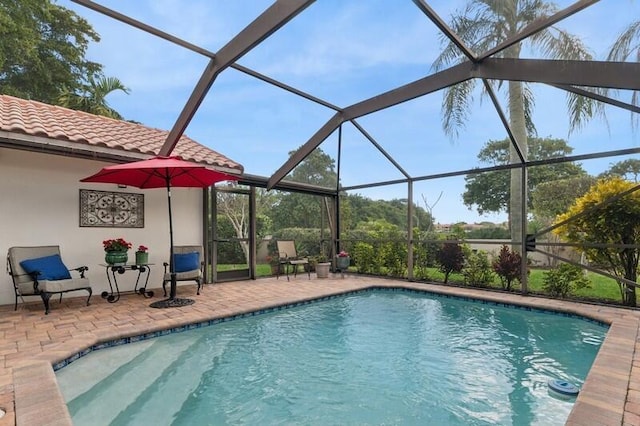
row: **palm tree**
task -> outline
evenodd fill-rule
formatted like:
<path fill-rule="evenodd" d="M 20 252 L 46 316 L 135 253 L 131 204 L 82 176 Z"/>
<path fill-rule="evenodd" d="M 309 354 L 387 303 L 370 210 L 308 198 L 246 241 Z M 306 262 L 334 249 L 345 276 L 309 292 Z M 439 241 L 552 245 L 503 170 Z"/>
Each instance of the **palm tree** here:
<path fill-rule="evenodd" d="M 617 39 L 611 49 L 607 59 L 610 61 L 618 61 L 622 62 L 630 59 L 640 63 L 640 21 L 637 21 L 630 24 Z M 637 106 L 640 105 L 640 98 L 638 92 L 634 90 L 631 100 L 632 104 Z M 632 118 L 631 123 L 633 128 L 636 129 L 638 125 L 639 115 L 632 112 Z"/>
<path fill-rule="evenodd" d="M 558 10 L 554 4 L 541 0 L 470 0 L 465 9 L 452 17 L 450 27 L 473 52 L 485 52 L 518 33 L 529 24 L 553 14 Z M 525 46 L 547 58 L 573 60 L 588 60 L 593 58 L 578 38 L 552 25 L 532 35 L 523 41 L 496 53 L 494 57 L 507 58 L 519 58 Z M 534 105 L 533 93 L 529 84 L 510 80 L 507 85 L 509 125 L 519 149 L 526 161 L 527 157 L 527 136 L 537 134 L 532 119 L 532 109 Z M 459 129 L 465 124 L 471 109 L 472 97 L 477 80 L 472 79 L 444 89 L 443 108 L 443 130 L 450 136 L 457 137 Z M 510 189 L 509 218 L 512 240 L 516 241 L 521 239 L 523 225 L 521 188 L 524 177 L 521 169 L 512 169 Z M 567 102 L 570 118 L 570 131 L 579 128 L 593 115 L 602 111 L 602 106 L 588 98 L 569 93 Z M 452 63 L 467 60 L 453 42 L 445 38 L 445 48 L 434 63 L 434 69 L 439 70 Z M 512 144 L 510 148 L 510 163 L 520 163 L 520 158 L 516 149 Z M 503 87 L 502 82 L 488 82 L 483 90 L 486 95 L 487 87 Z"/>
<path fill-rule="evenodd" d="M 63 88 L 58 98 L 58 105 L 72 109 L 121 120 L 123 117 L 115 110 L 109 106 L 106 100 L 106 96 L 116 90 L 120 90 L 128 94 L 130 90 L 124 86 L 120 80 L 114 77 L 108 77 L 100 76 L 97 80 L 92 77 L 89 80 L 89 85 L 84 89 L 83 93 L 78 93 L 67 88 Z"/>

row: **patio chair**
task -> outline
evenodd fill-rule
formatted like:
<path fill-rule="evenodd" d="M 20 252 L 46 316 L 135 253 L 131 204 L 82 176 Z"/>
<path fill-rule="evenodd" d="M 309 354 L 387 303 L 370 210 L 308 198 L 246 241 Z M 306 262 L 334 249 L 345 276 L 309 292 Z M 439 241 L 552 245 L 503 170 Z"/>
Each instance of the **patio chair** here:
<path fill-rule="evenodd" d="M 176 274 L 176 281 L 195 281 L 197 284 L 197 295 L 199 295 L 202 284 L 203 270 L 204 264 L 203 247 L 199 245 L 184 245 L 180 246 L 174 246 L 174 266 Z M 164 261 L 164 271 L 163 286 L 164 296 L 167 297 L 166 285 L 171 282 L 170 264 Z"/>
<path fill-rule="evenodd" d="M 296 278 L 299 265 L 304 265 L 310 280 L 310 271 L 308 258 L 298 257 L 294 241 L 290 240 L 278 240 L 276 243 L 280 262 L 284 267 L 287 279 L 289 282 L 289 265 L 293 266 L 294 276 Z M 277 278 L 279 278 L 279 268 L 278 270 Z"/>
<path fill-rule="evenodd" d="M 50 308 L 49 301 L 52 295 L 59 294 L 61 302 L 63 293 L 80 290 L 86 290 L 89 294 L 86 304 L 89 306 L 92 290 L 89 280 L 84 274 L 89 268 L 85 266 L 70 269 L 65 266 L 61 259 L 59 246 L 33 246 L 31 247 L 13 247 L 9 248 L 7 259 L 7 270 L 11 276 L 13 281 L 15 296 L 14 310 L 17 310 L 18 298 L 24 303 L 24 296 L 40 296 L 45 306 L 45 314 L 49 314 Z M 76 276 L 71 276 L 71 271 L 77 272 Z"/>

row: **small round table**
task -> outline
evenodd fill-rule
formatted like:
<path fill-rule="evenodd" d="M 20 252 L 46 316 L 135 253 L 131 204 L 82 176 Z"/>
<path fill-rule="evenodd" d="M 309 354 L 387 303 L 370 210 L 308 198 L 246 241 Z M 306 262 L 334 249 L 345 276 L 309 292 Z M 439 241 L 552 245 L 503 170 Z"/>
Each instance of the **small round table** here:
<path fill-rule="evenodd" d="M 152 263 L 148 263 L 146 264 L 100 264 L 105 267 L 105 269 L 110 289 L 110 291 L 103 291 L 100 296 L 105 299 L 110 303 L 116 303 L 120 298 L 120 292 L 117 280 L 117 274 L 123 274 L 127 271 L 138 271 L 134 292 L 142 295 L 146 298 L 153 297 L 154 293 L 155 292 L 146 290 L 150 274 Z M 144 285 L 138 289 L 138 285 L 140 284 L 141 276 L 146 273 Z"/>

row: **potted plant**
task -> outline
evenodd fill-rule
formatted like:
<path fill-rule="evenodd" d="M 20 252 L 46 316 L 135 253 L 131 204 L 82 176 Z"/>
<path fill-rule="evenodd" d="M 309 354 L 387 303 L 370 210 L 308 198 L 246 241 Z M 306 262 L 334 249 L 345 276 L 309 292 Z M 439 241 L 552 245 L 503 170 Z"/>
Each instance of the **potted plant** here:
<path fill-rule="evenodd" d="M 128 251 L 133 245 L 129 242 L 128 242 L 122 238 L 116 238 L 114 239 L 108 239 L 103 241 L 103 247 L 105 251 L 105 262 L 110 265 L 119 264 L 125 264 L 128 260 Z"/>
<path fill-rule="evenodd" d="M 336 261 L 336 268 L 342 271 L 347 270 L 350 265 L 350 257 L 349 253 L 348 253 L 343 250 L 337 254 Z"/>
<path fill-rule="evenodd" d="M 318 256 L 318 260 L 316 266 L 315 265 L 317 278 L 328 278 L 328 276 L 331 264 L 330 262 L 327 262 L 327 258 L 325 255 L 321 254 Z"/>
<path fill-rule="evenodd" d="M 271 268 L 271 274 L 274 275 L 279 275 L 280 271 L 280 267 L 281 267 L 279 259 L 277 255 L 269 255 L 265 258 L 269 264 Z"/>
<path fill-rule="evenodd" d="M 135 257 L 136 265 L 147 265 L 149 262 L 149 258 L 148 247 L 141 245 L 140 244 L 135 254 Z"/>
<path fill-rule="evenodd" d="M 315 272 L 317 263 L 318 263 L 318 259 L 317 256 L 310 256 L 308 259 L 308 264 L 305 265 L 305 272 Z"/>

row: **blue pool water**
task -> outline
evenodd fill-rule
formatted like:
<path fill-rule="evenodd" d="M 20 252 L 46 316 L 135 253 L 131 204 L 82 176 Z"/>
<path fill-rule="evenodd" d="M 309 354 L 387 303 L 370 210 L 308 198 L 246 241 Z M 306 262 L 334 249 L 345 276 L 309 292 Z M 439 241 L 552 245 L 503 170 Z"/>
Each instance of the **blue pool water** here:
<path fill-rule="evenodd" d="M 607 327 L 581 319 L 422 294 L 380 291 L 364 293 L 242 319 L 93 352 L 56 372 L 75 425 L 178 425 L 273 424 L 502 425 L 563 425 L 574 403 L 554 397 L 547 389 L 549 379 L 561 379 L 581 386 L 603 340 Z"/>

